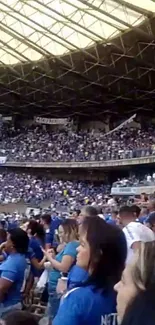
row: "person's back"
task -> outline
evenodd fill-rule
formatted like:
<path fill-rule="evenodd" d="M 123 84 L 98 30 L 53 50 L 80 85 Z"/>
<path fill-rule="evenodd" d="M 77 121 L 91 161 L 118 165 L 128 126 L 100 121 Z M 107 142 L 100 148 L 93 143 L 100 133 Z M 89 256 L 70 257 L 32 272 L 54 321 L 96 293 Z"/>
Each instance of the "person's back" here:
<path fill-rule="evenodd" d="M 61 325 L 59 324 L 68 325 L 76 324 L 85 325 L 100 325 L 106 321 L 112 319 L 116 316 L 116 296 L 114 292 L 108 293 L 104 293 L 97 289 L 92 286 L 86 286 L 84 287 L 74 288 L 69 291 L 64 297 L 60 305 L 59 312 L 53 321 L 53 325 Z M 75 310 L 77 310 L 78 318 L 79 319 L 75 320 Z M 67 305 L 67 310 L 66 308 Z"/>
<path fill-rule="evenodd" d="M 135 251 L 140 248 L 139 247 L 141 242 L 147 242 L 154 241 L 154 235 L 152 231 L 148 228 L 139 222 L 135 221 L 137 220 L 137 215 L 135 212 L 135 207 L 130 206 L 126 205 L 128 206 L 123 206 L 121 207 L 119 212 L 120 222 L 123 228 L 123 231 L 125 235 L 127 243 L 127 250 L 128 248 L 127 258 L 126 262 L 128 263 L 132 257 L 134 252 Z"/>
<path fill-rule="evenodd" d="M 129 261 L 133 254 L 133 252 L 132 245 L 136 242 L 147 242 L 154 241 L 154 236 L 153 231 L 146 226 L 138 222 L 133 221 L 123 228 L 123 231 L 125 235 L 127 242 L 128 252 L 127 261 Z"/>
<path fill-rule="evenodd" d="M 13 284 L 9 291 L 8 295 L 5 295 L 3 302 L 2 300 L 4 307 L 5 307 L 19 303 L 21 300 L 20 290 L 21 290 L 24 279 L 24 276 L 27 264 L 26 260 L 25 255 L 17 253 L 18 254 L 13 254 L 9 255 L 7 259 L 0 266 L 0 277 L 7 276 L 8 279 L 13 282 Z"/>
<path fill-rule="evenodd" d="M 35 257 L 38 261 L 39 262 L 43 259 L 43 255 L 44 256 L 41 248 L 43 244 L 42 244 L 41 240 L 38 239 L 40 238 L 34 238 L 36 237 L 32 236 L 29 241 L 29 248 L 32 249 L 33 253 L 34 253 Z M 36 269 L 32 264 L 31 266 L 31 270 L 33 274 L 35 277 L 39 277 L 42 273 L 42 270 L 40 270 Z"/>
<path fill-rule="evenodd" d="M 29 241 L 29 247 L 31 247 L 34 252 L 36 257 L 38 260 L 38 261 L 42 260 L 43 256 L 43 252 L 42 251 L 41 246 L 43 246 L 42 242 L 38 238 L 32 237 L 31 237 Z"/>

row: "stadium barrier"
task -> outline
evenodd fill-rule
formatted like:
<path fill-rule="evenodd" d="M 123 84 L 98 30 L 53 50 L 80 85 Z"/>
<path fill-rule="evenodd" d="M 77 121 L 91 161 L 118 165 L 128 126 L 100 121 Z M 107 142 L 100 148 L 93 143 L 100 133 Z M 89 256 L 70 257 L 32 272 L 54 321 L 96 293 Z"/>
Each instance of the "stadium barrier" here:
<path fill-rule="evenodd" d="M 18 162 L 14 161 L 6 162 L 5 165 L 7 167 L 13 167 L 40 168 L 108 168 L 125 166 L 129 166 L 143 164 L 148 164 L 155 163 L 155 156 L 149 156 L 145 157 L 127 159 L 114 160 L 100 161 L 95 161 L 75 162 L 27 162 L 29 161 L 22 162 Z"/>
<path fill-rule="evenodd" d="M 152 194 L 155 192 L 155 186 L 142 186 L 136 187 L 132 186 L 130 187 L 112 187 L 111 190 L 111 195 L 112 195 L 130 196 L 141 195 L 141 193 Z"/>

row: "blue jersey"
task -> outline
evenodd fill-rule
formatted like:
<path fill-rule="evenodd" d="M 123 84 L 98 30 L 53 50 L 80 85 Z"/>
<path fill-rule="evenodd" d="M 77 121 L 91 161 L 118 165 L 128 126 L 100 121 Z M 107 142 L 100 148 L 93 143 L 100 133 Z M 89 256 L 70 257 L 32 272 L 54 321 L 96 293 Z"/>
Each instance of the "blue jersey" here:
<path fill-rule="evenodd" d="M 56 232 L 54 231 L 58 229 L 62 222 L 62 219 L 56 216 L 52 216 L 54 217 L 51 217 L 51 232 L 55 233 L 53 232 Z"/>
<path fill-rule="evenodd" d="M 52 324 L 55 325 L 95 325 L 114 324 L 114 320 L 116 319 L 116 297 L 114 292 L 106 293 L 102 293 L 101 291 L 97 290 L 92 286 L 85 286 L 83 287 L 79 287 L 71 289 L 64 297 L 60 304 L 58 312 Z"/>
<path fill-rule="evenodd" d="M 148 219 L 148 215 L 144 216 L 139 217 L 138 222 L 143 223 L 141 224 L 145 224 L 149 218 Z"/>
<path fill-rule="evenodd" d="M 21 302 L 21 294 L 20 292 L 23 284 L 25 271 L 26 269 L 27 264 L 26 260 L 25 255 L 23 255 L 18 253 L 14 253 L 16 254 L 10 254 L 7 258 L 0 266 L 0 278 L 2 278 L 6 279 L 12 283 L 11 287 L 8 292 L 9 293 L 5 295 L 3 302 L 2 300 L 3 306 L 4 307 L 8 307 L 18 303 Z"/>
<path fill-rule="evenodd" d="M 35 257 L 38 261 L 39 263 L 42 260 L 44 255 L 43 254 L 42 249 L 41 251 L 42 242 L 38 239 L 34 237 L 31 237 L 29 241 L 29 246 L 32 250 L 34 252 L 34 256 L 32 257 Z M 42 270 L 40 270 L 36 269 L 32 264 L 31 267 L 31 271 L 35 277 L 39 277 L 42 273 Z"/>
<path fill-rule="evenodd" d="M 77 286 L 80 285 L 88 280 L 89 274 L 87 271 L 77 265 L 74 265 L 69 273 L 68 277 L 68 281 L 67 285 L 68 289 L 69 290 L 75 287 L 79 287 Z"/>
<path fill-rule="evenodd" d="M 109 225 L 110 224 L 114 226 L 118 225 L 117 224 L 116 220 L 115 220 L 111 218 L 110 218 L 106 221 Z"/>
<path fill-rule="evenodd" d="M 45 244 L 50 244 L 52 246 L 53 241 L 54 237 L 54 233 L 51 229 L 47 229 L 45 233 Z"/>
<path fill-rule="evenodd" d="M 77 241 L 73 241 L 69 243 L 68 243 L 62 251 L 56 255 L 55 259 L 60 263 L 65 255 L 71 256 L 74 260 L 76 260 L 77 252 L 77 250 L 76 250 L 79 245 L 79 242 Z M 59 277 L 60 279 L 61 273 L 60 271 L 53 268 L 50 272 L 49 277 L 49 292 L 55 288 L 57 284 Z"/>

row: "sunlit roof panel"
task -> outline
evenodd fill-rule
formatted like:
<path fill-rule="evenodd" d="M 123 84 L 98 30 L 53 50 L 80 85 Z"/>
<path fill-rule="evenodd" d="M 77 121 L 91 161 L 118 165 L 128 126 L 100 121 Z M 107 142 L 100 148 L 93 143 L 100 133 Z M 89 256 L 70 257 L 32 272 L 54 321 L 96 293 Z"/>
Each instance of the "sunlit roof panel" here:
<path fill-rule="evenodd" d="M 133 26 L 138 26 L 146 18 L 145 11 L 155 12 L 155 3 L 150 0 L 136 0 L 136 8 L 144 9 L 144 13 L 139 10 L 134 10 L 135 1 L 131 0 L 86 0 L 34 0 L 1 0 L 0 3 L 0 43 L 3 50 L 0 50 L 0 60 L 6 64 L 15 64 L 19 61 L 36 61 L 40 59 L 45 55 L 60 56 L 69 52 L 81 49 L 85 49 L 96 42 L 104 42 L 108 41 L 119 33 L 124 31 Z M 11 54 L 7 53 L 3 56 L 4 45 Z M 14 51 L 15 56 L 11 55 Z"/>

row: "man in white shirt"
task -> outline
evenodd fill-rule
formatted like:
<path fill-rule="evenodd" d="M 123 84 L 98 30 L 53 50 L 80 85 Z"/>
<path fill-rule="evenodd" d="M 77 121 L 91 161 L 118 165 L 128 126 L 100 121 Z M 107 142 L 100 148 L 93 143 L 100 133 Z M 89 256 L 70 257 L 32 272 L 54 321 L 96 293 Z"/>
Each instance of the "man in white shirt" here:
<path fill-rule="evenodd" d="M 125 262 L 129 263 L 133 255 L 135 250 L 136 250 L 140 247 L 140 243 L 143 242 L 147 242 L 154 241 L 154 235 L 153 231 L 144 225 L 138 222 L 136 222 L 136 216 L 133 212 L 132 207 L 128 206 L 124 206 L 120 208 L 119 215 L 121 224 L 123 227 L 123 231 L 125 235 L 127 243 L 127 261 Z"/>
<path fill-rule="evenodd" d="M 116 204 L 115 199 L 112 197 L 111 196 L 108 200 L 107 205 L 110 206 L 115 206 Z"/>
<path fill-rule="evenodd" d="M 147 175 L 147 182 L 151 182 L 151 175 Z"/>

